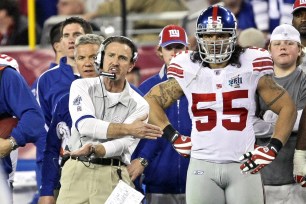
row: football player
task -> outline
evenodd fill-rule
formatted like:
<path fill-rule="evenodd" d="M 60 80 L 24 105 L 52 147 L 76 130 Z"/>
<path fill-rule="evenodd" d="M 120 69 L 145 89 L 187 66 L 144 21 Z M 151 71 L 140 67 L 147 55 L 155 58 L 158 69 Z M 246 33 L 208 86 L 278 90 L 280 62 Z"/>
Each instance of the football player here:
<path fill-rule="evenodd" d="M 169 106 L 184 94 L 187 98 L 189 111 L 192 122 L 191 141 L 192 145 L 190 162 L 187 175 L 186 198 L 188 204 L 204 203 L 233 203 L 237 204 L 252 203 L 257 204 L 264 203 L 264 197 L 262 183 L 259 171 L 274 160 L 278 152 L 286 142 L 296 120 L 296 109 L 292 100 L 286 91 L 274 82 L 271 76 L 273 72 L 273 63 L 268 52 L 264 49 L 250 48 L 244 49 L 236 45 L 237 33 L 236 35 L 237 22 L 232 12 L 222 6 L 214 5 L 204 10 L 197 19 L 196 28 L 197 49 L 193 52 L 187 51 L 177 55 L 171 60 L 168 71 L 168 80 L 153 87 L 145 97 L 154 111 L 150 112 L 150 122 L 163 128 L 163 137 L 174 143 L 174 148 L 179 148 L 179 143 L 185 143 L 182 136 L 170 124 L 163 110 Z M 255 137 L 252 123 L 255 113 L 256 105 L 255 96 L 257 92 L 271 109 L 279 115 L 275 126 L 275 130 L 268 145 L 264 146 L 257 146 L 254 150 Z"/>

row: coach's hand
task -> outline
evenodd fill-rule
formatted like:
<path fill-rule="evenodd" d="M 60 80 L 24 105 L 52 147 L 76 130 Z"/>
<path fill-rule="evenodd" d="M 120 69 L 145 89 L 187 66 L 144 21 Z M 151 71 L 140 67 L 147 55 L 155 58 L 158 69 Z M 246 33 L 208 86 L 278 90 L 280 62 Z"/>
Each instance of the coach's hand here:
<path fill-rule="evenodd" d="M 295 181 L 301 185 L 302 187 L 306 187 L 306 150 L 295 150 L 294 157 L 294 167 L 293 172 Z"/>
<path fill-rule="evenodd" d="M 177 139 L 173 142 L 173 146 L 176 151 L 182 156 L 186 158 L 189 158 L 191 153 L 192 144 L 191 143 L 191 138 L 187 136 L 182 135 L 178 135 Z"/>

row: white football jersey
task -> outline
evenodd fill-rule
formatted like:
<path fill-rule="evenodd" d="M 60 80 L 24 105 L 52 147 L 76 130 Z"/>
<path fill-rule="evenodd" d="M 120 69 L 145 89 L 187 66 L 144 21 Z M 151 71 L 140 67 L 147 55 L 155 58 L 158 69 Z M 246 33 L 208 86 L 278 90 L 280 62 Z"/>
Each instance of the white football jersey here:
<path fill-rule="evenodd" d="M 251 48 L 245 51 L 240 57 L 241 67 L 229 65 L 224 68 L 218 69 L 212 69 L 200 66 L 200 63 L 193 63 L 190 59 L 191 52 L 187 51 L 179 54 L 173 58 L 170 64 L 167 75 L 176 79 L 183 90 L 189 102 L 189 111 L 192 121 L 192 130 L 191 134 L 192 142 L 192 150 L 191 157 L 219 163 L 238 162 L 241 155 L 246 152 L 254 149 L 255 137 L 253 126 L 253 121 L 256 108 L 255 95 L 259 79 L 264 75 L 273 73 L 273 63 L 267 50 Z"/>

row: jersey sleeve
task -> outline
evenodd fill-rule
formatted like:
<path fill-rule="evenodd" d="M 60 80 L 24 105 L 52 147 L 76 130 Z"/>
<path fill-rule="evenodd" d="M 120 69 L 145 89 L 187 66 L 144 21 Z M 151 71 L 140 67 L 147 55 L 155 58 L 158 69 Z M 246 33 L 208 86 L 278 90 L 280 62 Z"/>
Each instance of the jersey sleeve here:
<path fill-rule="evenodd" d="M 171 60 L 169 66 L 167 70 L 167 77 L 170 78 L 174 78 L 177 80 L 181 87 L 186 87 L 189 81 L 190 81 L 195 77 L 196 77 L 197 72 L 198 71 L 193 68 L 190 58 L 191 51 L 185 50 L 187 51 L 180 52 L 175 55 Z"/>
<path fill-rule="evenodd" d="M 258 79 L 265 75 L 272 75 L 274 71 L 273 66 L 273 62 L 269 52 L 267 50 L 260 48 L 249 48 L 245 51 L 247 52 L 246 58 L 242 59 L 245 60 L 252 60 L 251 63 L 252 63 L 251 66 L 253 69 L 253 73 Z"/>
<path fill-rule="evenodd" d="M 16 116 L 19 120 L 17 126 L 13 129 L 11 134 L 15 139 L 19 146 L 23 146 L 27 143 L 36 142 L 40 136 L 44 133 L 44 118 L 41 110 L 31 91 L 23 77 L 16 71 L 7 67 L 3 72 L 3 76 L 1 80 L 1 89 L 2 95 L 7 107 L 8 107 L 8 111 L 11 115 Z"/>

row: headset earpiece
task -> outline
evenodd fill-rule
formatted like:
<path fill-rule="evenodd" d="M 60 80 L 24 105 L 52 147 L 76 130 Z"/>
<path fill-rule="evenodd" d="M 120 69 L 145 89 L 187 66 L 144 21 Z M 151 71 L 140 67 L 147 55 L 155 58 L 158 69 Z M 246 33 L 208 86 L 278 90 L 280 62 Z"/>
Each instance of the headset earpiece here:
<path fill-rule="evenodd" d="M 104 45 L 102 42 L 101 44 L 98 51 L 95 62 L 94 61 L 95 66 L 95 70 L 98 75 L 101 71 L 100 70 L 102 67 L 103 61 Z"/>
<path fill-rule="evenodd" d="M 138 58 L 138 52 L 134 52 L 133 58 L 133 62 L 136 62 Z"/>

